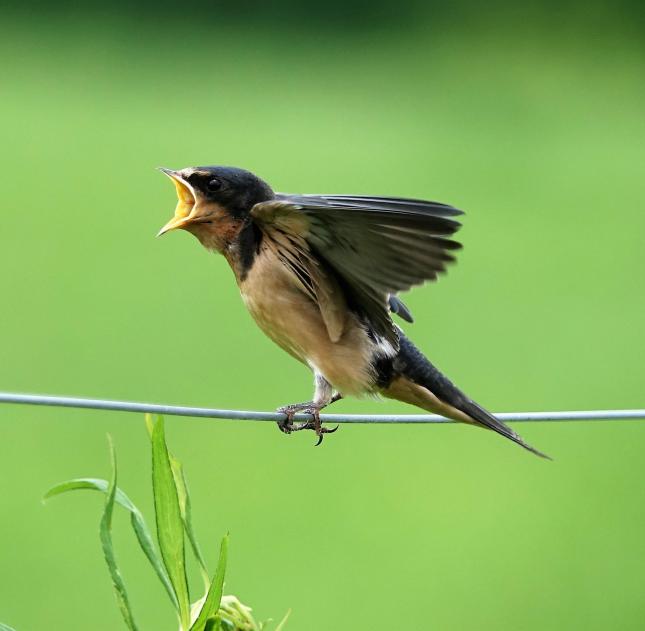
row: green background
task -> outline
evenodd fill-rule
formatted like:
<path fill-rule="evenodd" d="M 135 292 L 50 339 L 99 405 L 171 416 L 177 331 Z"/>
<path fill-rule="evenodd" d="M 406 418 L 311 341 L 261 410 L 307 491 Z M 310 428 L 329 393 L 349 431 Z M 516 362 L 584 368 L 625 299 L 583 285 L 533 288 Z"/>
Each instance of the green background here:
<path fill-rule="evenodd" d="M 220 163 L 247 167 L 281 190 L 416 196 L 448 202 L 466 210 L 459 264 L 440 282 L 404 296 L 417 321 L 403 328 L 456 383 L 490 409 L 500 411 L 644 407 L 645 311 L 645 57 L 639 20 L 629 10 L 613 13 L 574 4 L 566 10 L 503 10 L 416 15 L 411 21 L 335 22 L 227 19 L 218 22 L 217 7 L 186 5 L 147 13 L 4 13 L 1 25 L 0 171 L 2 180 L 0 386 L 3 390 L 138 400 L 214 407 L 268 410 L 310 396 L 310 374 L 265 338 L 247 315 L 224 259 L 209 254 L 187 233 L 153 238 L 174 210 L 174 190 L 153 167 Z M 168 444 L 184 463 L 193 493 L 195 525 L 212 565 L 222 533 L 232 532 L 227 587 L 265 619 L 294 609 L 287 630 L 494 629 L 642 629 L 645 618 L 645 422 L 515 425 L 527 440 L 556 459 L 544 462 L 497 436 L 465 426 L 344 426 L 317 450 L 309 433 L 285 437 L 271 424 L 167 418 Z M 122 486 L 151 518 L 149 449 L 142 416 L 129 414 L 3 406 L 0 410 L 0 619 L 19 630 L 122 628 L 97 540 L 100 499 L 92 494 L 63 497 L 43 506 L 39 498 L 50 485 L 74 476 L 108 476 L 107 431 L 115 437 Z M 142 630 L 177 628 L 172 611 L 119 512 L 116 521 L 116 548 Z M 413 412 L 401 404 L 368 400 L 339 402 L 334 412 Z"/>

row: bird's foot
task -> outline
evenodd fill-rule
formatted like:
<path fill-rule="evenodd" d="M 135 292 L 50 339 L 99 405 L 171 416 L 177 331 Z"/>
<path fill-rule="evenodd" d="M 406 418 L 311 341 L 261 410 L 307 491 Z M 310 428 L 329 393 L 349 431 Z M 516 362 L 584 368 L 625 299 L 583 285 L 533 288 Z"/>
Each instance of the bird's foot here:
<path fill-rule="evenodd" d="M 285 413 L 286 417 L 283 421 L 278 421 L 278 427 L 284 433 L 289 434 L 293 432 L 307 429 L 314 430 L 318 438 L 316 446 L 320 445 L 325 434 L 335 432 L 338 428 L 338 426 L 332 429 L 323 427 L 320 417 L 320 410 L 327 406 L 317 404 L 312 401 L 302 403 L 289 405 L 281 407 L 276 411 Z M 294 423 L 293 419 L 296 413 L 312 414 L 313 419 L 302 423 Z M 333 400 L 338 400 L 339 397 Z"/>
<path fill-rule="evenodd" d="M 289 434 L 299 429 L 299 424 L 294 424 L 293 420 L 296 413 L 301 412 L 307 413 L 313 404 L 313 401 L 293 404 L 280 407 L 277 411 L 286 415 L 286 418 L 277 422 L 278 427 L 284 434 Z"/>
<path fill-rule="evenodd" d="M 298 425 L 294 426 L 294 431 L 306 429 L 314 430 L 318 438 L 315 446 L 321 445 L 325 434 L 337 432 L 339 426 L 332 428 L 327 428 L 323 427 L 320 417 L 320 408 L 315 407 L 301 411 L 312 414 L 313 418 L 312 420 L 304 422 Z"/>

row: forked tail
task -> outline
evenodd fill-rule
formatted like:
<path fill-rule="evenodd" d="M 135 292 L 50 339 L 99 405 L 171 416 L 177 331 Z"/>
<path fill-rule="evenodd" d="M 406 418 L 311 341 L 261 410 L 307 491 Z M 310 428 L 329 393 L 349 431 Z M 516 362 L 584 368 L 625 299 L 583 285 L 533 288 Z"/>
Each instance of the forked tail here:
<path fill-rule="evenodd" d="M 385 395 L 411 403 L 429 411 L 443 415 L 457 421 L 473 423 L 494 431 L 542 458 L 551 459 L 548 455 L 541 452 L 524 441 L 521 436 L 474 401 L 469 398 L 446 377 L 416 348 L 412 342 L 401 333 L 399 351 L 393 362 L 393 366 L 395 378 L 389 388 L 383 391 Z"/>

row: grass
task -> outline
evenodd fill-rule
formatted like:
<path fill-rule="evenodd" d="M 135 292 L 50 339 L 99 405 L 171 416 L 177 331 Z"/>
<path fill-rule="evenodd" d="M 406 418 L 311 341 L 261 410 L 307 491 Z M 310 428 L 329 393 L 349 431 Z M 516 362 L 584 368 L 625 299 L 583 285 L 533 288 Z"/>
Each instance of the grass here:
<path fill-rule="evenodd" d="M 208 255 L 186 234 L 152 238 L 173 211 L 173 191 L 154 167 L 220 162 L 250 167 L 280 190 L 416 195 L 448 202 L 466 210 L 459 263 L 444 280 L 405 296 L 417 320 L 405 331 L 463 389 L 493 411 L 642 407 L 645 334 L 642 148 L 645 144 L 643 52 L 620 32 L 585 38 L 562 30 L 532 31 L 529 24 L 430 31 L 348 36 L 184 30 L 177 26 L 3 21 L 3 98 L 0 107 L 4 151 L 0 154 L 5 210 L 0 238 L 0 267 L 3 271 L 2 389 L 266 410 L 309 396 L 311 375 L 268 341 L 249 319 L 224 260 Z M 191 467 L 192 493 L 203 524 L 226 524 L 236 539 L 226 585 L 243 592 L 261 617 L 293 606 L 293 629 L 390 629 L 394 619 L 420 629 L 639 629 L 645 612 L 639 589 L 645 579 L 645 501 L 641 480 L 645 425 L 629 422 L 521 426 L 526 439 L 555 458 L 554 464 L 540 462 L 499 438 L 468 427 L 344 427 L 314 452 L 309 436 L 284 437 L 271 425 L 168 419 L 168 441 Z M 145 514 L 152 514 L 141 458 L 141 433 L 137 416 L 13 407 L 0 409 L 0 514 L 0 615 L 15 628 L 81 628 L 90 615 L 96 631 L 121 625 L 94 536 L 95 516 L 91 506 L 38 505 L 41 489 L 98 467 L 108 430 L 119 447 L 119 482 Z M 141 628 L 172 628 L 172 605 L 119 521 L 129 517 L 116 513 L 113 538 Z M 338 412 L 412 412 L 394 402 L 342 401 Z M 188 579 L 193 594 L 202 581 L 198 568 Z M 206 562 L 216 564 L 216 550 L 206 547 Z"/>
<path fill-rule="evenodd" d="M 146 421 L 150 434 L 152 449 L 152 485 L 154 500 L 158 552 L 141 512 L 117 485 L 117 464 L 115 451 L 111 438 L 109 439 L 112 473 L 110 481 L 93 478 L 77 478 L 55 485 L 45 494 L 45 500 L 74 490 L 94 490 L 104 493 L 106 497 L 99 530 L 101 545 L 123 622 L 130 631 L 138 630 L 130 599 L 115 553 L 112 534 L 112 519 L 114 506 L 118 504 L 130 513 L 132 527 L 141 548 L 168 595 L 178 617 L 180 631 L 261 631 L 267 628 L 267 623 L 257 623 L 251 613 L 251 609 L 241 604 L 235 596 L 222 597 L 228 554 L 228 534 L 222 539 L 216 571 L 211 581 L 193 529 L 190 508 L 190 498 L 181 463 L 169 453 L 166 443 L 163 418 L 146 415 Z M 190 541 L 196 560 L 205 582 L 205 594 L 191 606 L 185 555 L 185 539 Z M 276 627 L 276 631 L 283 629 L 289 614 Z"/>

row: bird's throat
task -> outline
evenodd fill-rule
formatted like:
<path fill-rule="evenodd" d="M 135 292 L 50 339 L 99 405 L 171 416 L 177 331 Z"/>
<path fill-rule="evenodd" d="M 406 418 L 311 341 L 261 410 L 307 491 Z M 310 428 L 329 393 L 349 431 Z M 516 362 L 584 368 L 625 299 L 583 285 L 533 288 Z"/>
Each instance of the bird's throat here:
<path fill-rule="evenodd" d="M 220 253 L 225 257 L 235 274 L 238 283 L 243 281 L 251 268 L 257 255 L 262 238 L 262 233 L 254 224 L 228 216 L 210 224 L 194 224 L 189 229 L 207 250 Z"/>

